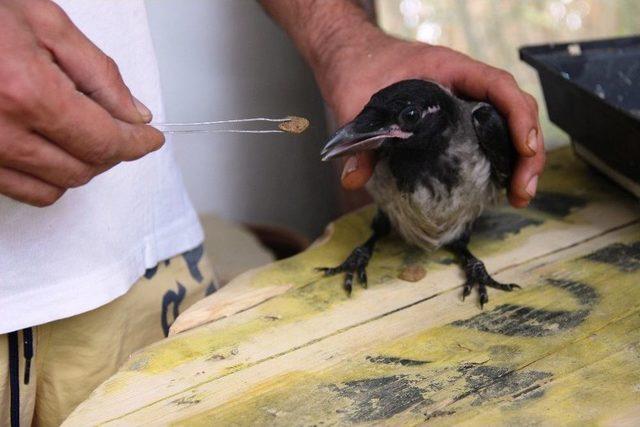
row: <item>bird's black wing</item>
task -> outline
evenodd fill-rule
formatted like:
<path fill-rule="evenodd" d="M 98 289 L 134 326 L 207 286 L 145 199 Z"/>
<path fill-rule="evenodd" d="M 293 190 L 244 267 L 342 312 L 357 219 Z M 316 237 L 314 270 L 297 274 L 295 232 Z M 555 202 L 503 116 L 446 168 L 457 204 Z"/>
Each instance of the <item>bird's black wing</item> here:
<path fill-rule="evenodd" d="M 515 166 L 516 158 L 516 152 L 510 137 L 508 126 L 506 122 L 493 106 L 481 102 L 472 112 L 472 118 L 475 131 L 480 146 L 483 152 L 491 164 L 491 171 L 493 179 L 502 187 L 506 187 L 509 182 Z"/>

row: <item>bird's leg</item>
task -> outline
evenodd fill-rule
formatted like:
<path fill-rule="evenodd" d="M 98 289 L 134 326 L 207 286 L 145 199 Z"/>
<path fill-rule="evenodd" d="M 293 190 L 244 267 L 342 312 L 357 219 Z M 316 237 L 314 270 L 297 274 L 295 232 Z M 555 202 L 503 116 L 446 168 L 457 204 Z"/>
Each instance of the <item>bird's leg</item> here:
<path fill-rule="evenodd" d="M 317 268 L 316 270 L 324 272 L 325 276 L 330 276 L 341 273 L 345 273 L 345 278 L 343 286 L 347 293 L 351 294 L 354 276 L 356 276 L 361 285 L 365 288 L 367 287 L 367 277 L 366 268 L 372 256 L 375 244 L 381 238 L 388 234 L 391 228 L 389 220 L 385 213 L 379 209 L 371 224 L 372 233 L 368 240 L 363 244 L 355 248 L 343 263 L 335 267 L 325 267 Z"/>
<path fill-rule="evenodd" d="M 481 309 L 488 301 L 487 287 L 494 288 L 505 291 L 511 291 L 521 286 L 515 284 L 505 284 L 495 281 L 486 270 L 484 263 L 473 255 L 468 248 L 469 237 L 470 233 L 466 232 L 460 239 L 448 245 L 447 248 L 457 255 L 465 272 L 466 277 L 466 281 L 463 288 L 463 299 L 471 293 L 471 290 L 474 285 L 478 285 L 479 300 Z"/>

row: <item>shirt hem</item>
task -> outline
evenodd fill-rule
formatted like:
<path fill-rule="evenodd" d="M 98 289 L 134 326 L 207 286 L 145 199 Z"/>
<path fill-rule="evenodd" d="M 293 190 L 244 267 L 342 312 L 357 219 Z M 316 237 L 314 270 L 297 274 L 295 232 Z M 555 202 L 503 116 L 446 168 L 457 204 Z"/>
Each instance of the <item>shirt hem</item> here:
<path fill-rule="evenodd" d="M 24 293 L 7 298 L 0 299 L 0 334 L 6 333 L 81 314 L 103 306 L 126 293 L 144 274 L 147 269 L 153 267 L 158 263 L 181 254 L 202 244 L 204 237 L 199 221 L 195 215 L 177 221 L 157 233 L 142 239 L 136 248 L 122 261 L 100 269 L 100 271 L 83 277 L 57 283 L 52 286 L 39 287 L 32 292 Z M 155 246 L 148 243 L 155 242 Z"/>

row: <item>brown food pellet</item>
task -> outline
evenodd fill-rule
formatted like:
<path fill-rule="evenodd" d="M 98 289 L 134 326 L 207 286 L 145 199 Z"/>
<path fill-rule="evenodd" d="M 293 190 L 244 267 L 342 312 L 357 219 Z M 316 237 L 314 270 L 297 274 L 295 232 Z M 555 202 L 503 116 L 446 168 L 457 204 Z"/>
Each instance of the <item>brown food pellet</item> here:
<path fill-rule="evenodd" d="M 299 134 L 305 131 L 308 127 L 310 123 L 308 119 L 301 117 L 294 116 L 290 116 L 288 121 L 282 122 L 278 125 L 279 129 L 286 132 L 290 133 Z"/>
<path fill-rule="evenodd" d="M 416 282 L 422 280 L 426 275 L 426 271 L 424 267 L 418 264 L 412 264 L 405 267 L 403 271 L 397 276 L 402 280 L 410 282 Z"/>

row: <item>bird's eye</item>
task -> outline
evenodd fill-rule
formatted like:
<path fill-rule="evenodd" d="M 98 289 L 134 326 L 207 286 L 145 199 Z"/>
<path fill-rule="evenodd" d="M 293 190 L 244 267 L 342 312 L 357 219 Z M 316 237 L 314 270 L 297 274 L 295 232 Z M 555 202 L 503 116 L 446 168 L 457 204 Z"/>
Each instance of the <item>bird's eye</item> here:
<path fill-rule="evenodd" d="M 401 127 L 405 128 L 409 128 L 414 126 L 420 121 L 421 117 L 421 112 L 418 108 L 411 106 L 405 108 L 400 112 L 399 117 L 399 123 Z"/>

